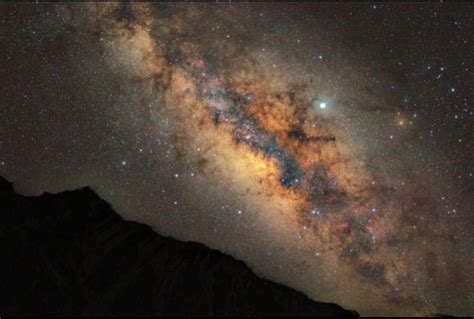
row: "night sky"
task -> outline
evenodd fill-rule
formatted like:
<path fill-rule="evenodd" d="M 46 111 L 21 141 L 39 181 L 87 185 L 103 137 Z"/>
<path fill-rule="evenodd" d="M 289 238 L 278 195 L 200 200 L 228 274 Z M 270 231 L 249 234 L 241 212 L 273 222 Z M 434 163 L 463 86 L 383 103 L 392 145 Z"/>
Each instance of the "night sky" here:
<path fill-rule="evenodd" d="M 474 314 L 474 134 L 473 115 L 474 5 L 466 3 L 299 3 L 167 4 L 137 3 L 129 5 L 103 2 L 67 4 L 1 4 L 0 133 L 0 174 L 13 182 L 16 190 L 29 196 L 90 186 L 124 218 L 149 224 L 160 234 L 203 243 L 245 261 L 259 275 L 300 290 L 316 301 L 334 302 L 365 315 Z"/>

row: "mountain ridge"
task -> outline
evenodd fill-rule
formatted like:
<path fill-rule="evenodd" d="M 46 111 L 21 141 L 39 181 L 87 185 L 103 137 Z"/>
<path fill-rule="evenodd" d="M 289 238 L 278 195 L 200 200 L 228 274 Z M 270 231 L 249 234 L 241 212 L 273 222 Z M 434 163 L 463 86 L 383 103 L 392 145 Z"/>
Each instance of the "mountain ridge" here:
<path fill-rule="evenodd" d="M 10 182 L 0 176 L 0 249 L 4 252 L 0 269 L 0 285 L 4 288 L 0 296 L 0 315 L 98 315 L 215 316 L 359 316 L 355 311 L 348 311 L 335 304 L 316 302 L 296 290 L 259 277 L 242 261 L 197 242 L 184 242 L 155 233 L 149 226 L 122 218 L 89 187 L 54 194 L 46 193 L 39 196 L 24 196 L 16 193 Z"/>

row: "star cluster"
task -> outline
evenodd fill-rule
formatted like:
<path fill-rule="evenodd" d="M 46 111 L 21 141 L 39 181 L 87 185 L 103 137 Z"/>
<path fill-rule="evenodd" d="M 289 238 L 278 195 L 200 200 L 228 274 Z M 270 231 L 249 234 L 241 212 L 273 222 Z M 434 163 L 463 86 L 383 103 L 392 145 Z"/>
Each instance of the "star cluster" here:
<path fill-rule="evenodd" d="M 471 316 L 474 310 L 473 170 L 472 49 L 472 4 L 281 3 L 219 4 L 112 3 L 40 4 L 2 4 L 2 103 L 0 114 L 0 174 L 13 181 L 16 189 L 26 194 L 61 191 L 90 185 L 124 217 L 146 223 L 165 235 L 202 242 L 245 261 L 260 275 L 299 289 L 315 300 L 339 303 L 364 315 L 423 315 L 437 313 Z"/>

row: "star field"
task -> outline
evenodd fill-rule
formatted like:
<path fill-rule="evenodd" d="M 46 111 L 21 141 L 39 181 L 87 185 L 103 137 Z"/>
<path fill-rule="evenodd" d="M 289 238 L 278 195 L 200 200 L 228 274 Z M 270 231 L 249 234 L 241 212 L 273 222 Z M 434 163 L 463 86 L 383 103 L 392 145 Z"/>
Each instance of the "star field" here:
<path fill-rule="evenodd" d="M 32 4 L 1 4 L 2 67 L 0 73 L 2 104 L 0 110 L 0 174 L 14 182 L 15 189 L 29 195 L 90 186 L 125 218 L 146 223 L 159 233 L 180 239 L 202 242 L 244 261 L 259 275 L 298 289 L 317 301 L 334 302 L 365 315 L 472 315 L 474 311 L 474 227 L 473 75 L 473 5 L 466 3 L 241 3 L 232 4 L 188 3 L 112 3 Z"/>

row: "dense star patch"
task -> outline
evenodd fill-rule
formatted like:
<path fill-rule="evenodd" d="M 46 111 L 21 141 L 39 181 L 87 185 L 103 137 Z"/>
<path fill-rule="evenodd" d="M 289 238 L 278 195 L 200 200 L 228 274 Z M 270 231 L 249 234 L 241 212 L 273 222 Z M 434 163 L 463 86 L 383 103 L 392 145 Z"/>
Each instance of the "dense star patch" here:
<path fill-rule="evenodd" d="M 3 4 L 4 56 L 1 80 L 0 173 L 12 181 L 19 192 L 33 194 L 90 186 L 125 218 L 146 223 L 160 234 L 201 242 L 246 261 L 257 273 L 302 291 L 317 301 L 335 302 L 366 315 L 420 315 L 434 313 L 469 315 L 474 311 L 473 175 L 472 131 L 472 4 L 327 4 L 323 3 L 279 4 L 92 3 L 48 4 Z"/>

